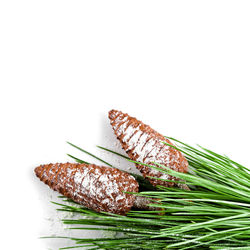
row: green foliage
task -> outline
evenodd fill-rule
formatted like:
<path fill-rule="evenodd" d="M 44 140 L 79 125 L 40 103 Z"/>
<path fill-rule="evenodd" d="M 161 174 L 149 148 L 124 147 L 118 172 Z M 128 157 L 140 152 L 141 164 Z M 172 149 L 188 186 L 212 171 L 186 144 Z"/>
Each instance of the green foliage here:
<path fill-rule="evenodd" d="M 158 199 L 158 202 L 150 205 L 161 208 L 163 213 L 161 215 L 156 211 L 140 211 L 132 210 L 125 216 L 117 215 L 106 213 L 99 213 L 77 206 L 72 201 L 72 205 L 64 204 L 58 204 L 60 211 L 65 211 L 77 213 L 82 215 L 82 219 L 64 219 L 62 223 L 72 225 L 72 230 L 100 230 L 123 233 L 120 238 L 105 238 L 89 239 L 71 238 L 75 245 L 64 249 L 85 247 L 89 249 L 199 249 L 250 249 L 250 174 L 248 169 L 225 156 L 216 153 L 203 147 L 195 148 L 172 138 L 169 138 L 177 143 L 176 148 L 184 153 L 189 163 L 189 173 L 182 173 L 176 172 L 162 165 L 155 163 L 151 167 L 162 172 L 181 178 L 189 187 L 191 191 L 174 188 L 170 188 L 159 186 L 155 189 L 141 177 L 136 176 L 141 186 L 143 187 L 138 195 Z M 85 153 L 86 153 L 107 164 L 105 161 L 72 144 L 71 145 Z M 130 160 L 125 156 L 117 153 L 109 149 L 98 147 L 104 150 Z M 73 158 L 78 162 L 85 162 L 75 157 L 70 155 Z"/>

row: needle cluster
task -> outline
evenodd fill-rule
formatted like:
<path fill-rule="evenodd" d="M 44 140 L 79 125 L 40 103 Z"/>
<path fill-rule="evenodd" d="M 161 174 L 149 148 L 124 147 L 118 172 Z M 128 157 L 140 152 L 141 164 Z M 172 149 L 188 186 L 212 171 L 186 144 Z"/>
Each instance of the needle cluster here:
<path fill-rule="evenodd" d="M 250 249 L 250 172 L 247 168 L 229 158 L 202 147 L 193 147 L 172 138 L 168 138 L 175 141 L 177 149 L 183 152 L 189 163 L 189 173 L 176 172 L 162 165 L 156 163 L 152 166 L 148 166 L 161 172 L 175 176 L 183 180 L 180 184 L 187 184 L 190 190 L 186 190 L 161 186 L 153 187 L 140 176 L 136 176 L 141 188 L 137 195 L 158 200 L 150 206 L 162 208 L 162 214 L 157 211 L 144 211 L 132 210 L 125 216 L 106 213 L 97 213 L 84 208 L 80 208 L 74 204 L 58 204 L 60 211 L 78 213 L 82 214 L 82 219 L 64 219 L 63 223 L 70 225 L 72 230 L 100 230 L 114 232 L 120 232 L 121 237 L 88 239 L 82 238 L 71 238 L 76 245 L 62 249 L 76 248 L 103 249 L 205 249 Z M 70 145 L 92 156 L 110 166 L 110 164 L 82 149 L 70 143 Z M 121 157 L 128 158 L 107 148 L 98 147 Z M 77 162 L 86 162 L 71 155 Z M 138 165 L 143 163 L 134 162 Z"/>

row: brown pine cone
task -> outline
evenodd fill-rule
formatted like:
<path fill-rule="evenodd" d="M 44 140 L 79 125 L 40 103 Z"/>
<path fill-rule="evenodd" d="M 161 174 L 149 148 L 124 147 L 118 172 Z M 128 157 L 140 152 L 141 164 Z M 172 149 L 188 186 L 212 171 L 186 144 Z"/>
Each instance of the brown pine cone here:
<path fill-rule="evenodd" d="M 109 167 L 74 163 L 58 163 L 54 164 L 42 165 L 34 169 L 37 177 L 51 188 L 78 203 L 88 208 L 98 212 L 103 211 L 123 215 L 129 212 L 135 200 L 135 196 L 123 192 L 138 192 L 138 184 L 134 177 L 118 169 Z"/>
<path fill-rule="evenodd" d="M 155 162 L 161 164 L 179 172 L 187 172 L 188 168 L 188 163 L 186 159 L 181 152 L 177 150 L 170 146 L 163 144 L 162 141 L 167 143 L 173 145 L 170 141 L 147 125 L 143 123 L 135 118 L 116 110 L 111 110 L 109 113 L 110 122 L 117 137 L 121 143 L 123 148 L 132 160 L 140 162 L 151 165 Z M 160 172 L 149 167 L 142 165 L 136 164 L 136 168 L 137 167 L 146 179 L 148 175 L 149 176 L 169 180 L 179 181 L 180 179 Z M 179 185 L 172 182 L 169 182 L 148 178 L 152 185 L 162 185 L 168 187 L 174 186 L 178 186 L 184 189 L 189 189 L 185 184 Z"/>

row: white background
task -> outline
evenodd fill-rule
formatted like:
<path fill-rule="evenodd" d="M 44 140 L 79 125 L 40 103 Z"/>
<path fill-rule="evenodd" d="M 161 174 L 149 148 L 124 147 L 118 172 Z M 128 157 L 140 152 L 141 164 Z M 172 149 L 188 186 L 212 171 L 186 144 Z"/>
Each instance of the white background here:
<path fill-rule="evenodd" d="M 250 46 L 250 1 L 145 1 L 128 0 L 124 1 L 66 1 L 62 0 L 20 1 L 2 0 L 0 4 L 0 94 L 1 120 L 0 124 L 1 180 L 1 230 L 1 249 L 56 249 L 60 246 L 67 246 L 68 242 L 38 239 L 39 236 L 55 234 L 67 234 L 59 220 L 59 216 L 50 201 L 56 200 L 57 194 L 51 191 L 33 175 L 33 168 L 42 163 L 71 161 L 66 152 L 81 156 L 66 143 L 67 139 L 123 167 L 127 164 L 96 150 L 95 145 L 99 144 L 119 149 L 107 118 L 107 112 L 113 108 L 127 112 L 148 124 L 165 135 L 172 136 L 192 144 L 197 143 L 225 154 L 248 166 L 250 162 L 249 158 L 250 124 L 249 120 Z"/>

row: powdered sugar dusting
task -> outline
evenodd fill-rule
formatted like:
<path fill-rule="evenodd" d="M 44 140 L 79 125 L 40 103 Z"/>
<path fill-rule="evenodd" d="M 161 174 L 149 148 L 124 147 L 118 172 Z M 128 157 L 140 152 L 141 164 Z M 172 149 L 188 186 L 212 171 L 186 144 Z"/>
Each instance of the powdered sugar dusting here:
<path fill-rule="evenodd" d="M 124 130 L 125 126 L 120 126 L 122 127 L 123 135 L 122 142 L 127 143 L 128 147 L 127 150 L 131 150 L 131 154 L 137 156 L 137 161 L 142 162 L 148 164 L 155 162 L 161 164 L 167 164 L 169 160 L 168 150 L 169 146 L 165 145 L 165 146 L 156 139 L 154 138 L 150 138 L 150 134 L 143 132 L 139 130 L 139 126 L 135 128 L 132 125 L 128 126 L 126 130 Z M 153 175 L 162 177 L 162 173 L 156 170 L 150 168 L 149 171 Z M 117 134 L 117 135 L 121 135 L 121 131 Z M 132 137 L 130 135 L 134 134 Z"/>
<path fill-rule="evenodd" d="M 143 132 L 141 131 L 137 131 L 130 139 L 129 141 L 127 150 L 130 150 L 134 148 L 135 147 L 136 147 L 138 141 Z M 123 142 L 126 142 L 124 139 Z"/>
<path fill-rule="evenodd" d="M 123 123 L 124 122 L 129 118 L 127 117 L 123 117 L 123 115 L 119 115 L 116 119 L 115 121 L 116 123 L 115 122 L 113 127 L 115 131 L 120 124 L 122 120 Z"/>
<path fill-rule="evenodd" d="M 127 127 L 128 121 L 125 121 L 117 130 L 117 135 L 120 136 L 123 132 L 126 127 Z"/>
<path fill-rule="evenodd" d="M 147 154 L 152 150 L 154 145 L 155 145 L 155 141 L 154 139 L 150 139 L 144 146 L 140 154 L 138 154 L 139 156 L 137 160 L 137 161 L 142 162 L 144 162 L 144 159 Z"/>
<path fill-rule="evenodd" d="M 186 172 L 188 165 L 187 161 L 183 155 L 177 150 L 167 145 L 163 144 L 163 141 L 171 144 L 171 142 L 167 139 L 148 126 L 134 118 L 130 117 L 130 116 L 119 111 L 112 110 L 109 116 L 111 120 L 111 124 L 113 128 L 119 126 L 119 123 L 123 123 L 128 118 L 129 122 L 127 126 L 123 126 L 121 131 L 119 131 L 119 134 L 115 132 L 123 147 L 126 151 L 131 159 L 135 161 L 141 162 L 146 164 L 153 165 L 153 162 L 163 165 L 177 171 Z M 157 177 L 163 179 L 176 179 L 173 177 L 151 168 L 143 165 L 137 165 L 137 167 L 142 173 L 144 177 L 149 176 Z M 157 184 L 169 186 L 174 184 L 170 182 L 166 182 L 155 180 L 149 180 L 153 185 L 157 185 Z M 112 117 L 116 114 L 122 118 L 119 120 L 112 120 Z"/>
<path fill-rule="evenodd" d="M 150 134 L 145 132 L 143 133 L 140 129 L 141 124 L 135 127 L 133 123 L 128 126 L 128 118 L 126 115 L 122 120 L 120 114 L 113 126 L 114 129 L 119 128 L 116 130 L 116 134 L 118 137 L 122 135 L 121 142 L 128 144 L 127 150 L 131 150 L 131 154 L 137 157 L 137 161 L 145 163 L 149 163 L 156 162 L 161 164 L 166 163 L 167 158 L 169 158 L 167 154 L 168 147 L 166 144 L 163 151 L 159 154 L 162 148 L 162 144 L 155 138 L 150 138 Z M 155 170 L 151 170 L 152 174 L 161 175 L 160 171 Z"/>
<path fill-rule="evenodd" d="M 90 168 L 84 168 L 82 173 L 79 171 L 75 176 L 74 181 L 77 185 L 74 195 L 82 196 L 82 194 L 87 195 L 89 200 L 95 200 L 104 205 L 110 208 L 114 208 L 118 206 L 117 202 L 124 199 L 125 204 L 122 205 L 128 206 L 130 201 L 126 198 L 126 194 L 120 191 L 123 182 L 119 183 L 116 178 L 120 176 L 122 172 L 116 173 L 111 176 L 110 168 L 106 168 L 110 171 L 102 172 L 96 169 L 93 173 Z M 123 187 L 124 191 L 128 191 L 128 187 L 125 184 Z M 133 183 L 132 187 L 135 187 L 135 184 Z M 128 185 L 128 180 L 127 183 Z"/>
<path fill-rule="evenodd" d="M 102 211 L 121 214 L 124 214 L 130 210 L 133 205 L 134 200 L 134 196 L 123 192 L 138 192 L 138 184 L 134 177 L 120 170 L 114 168 L 94 165 L 64 163 L 66 164 L 52 164 L 41 166 L 35 169 L 38 177 L 53 189 L 58 191 L 78 203 L 96 211 Z M 55 178 L 55 172 L 57 172 L 56 179 Z M 52 170 L 57 168 L 57 171 L 53 171 Z"/>
<path fill-rule="evenodd" d="M 137 155 L 141 154 L 142 150 L 142 149 L 144 146 L 149 136 L 147 133 L 142 133 L 142 135 L 140 137 L 138 142 L 137 143 L 136 147 L 134 147 L 133 151 L 132 149 L 132 154 L 137 154 Z"/>
<path fill-rule="evenodd" d="M 132 126 L 128 126 L 126 130 L 126 133 L 125 131 L 123 132 L 124 136 L 122 140 L 125 141 L 127 141 L 133 134 L 139 130 L 139 126 L 135 128 Z"/>

